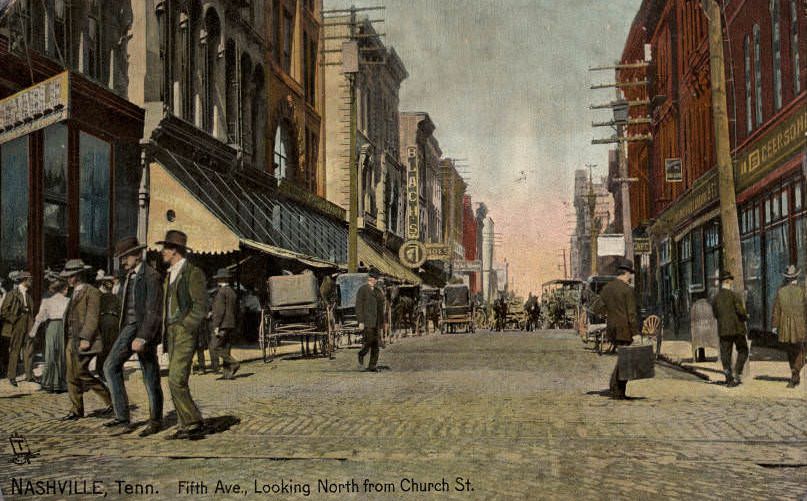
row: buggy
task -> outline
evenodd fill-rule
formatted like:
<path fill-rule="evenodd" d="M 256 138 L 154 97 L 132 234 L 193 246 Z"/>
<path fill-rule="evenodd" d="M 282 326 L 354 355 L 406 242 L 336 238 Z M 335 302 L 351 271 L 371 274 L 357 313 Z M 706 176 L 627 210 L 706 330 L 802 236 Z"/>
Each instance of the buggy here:
<path fill-rule="evenodd" d="M 441 320 L 440 329 L 441 333 L 454 333 L 460 330 L 470 333 L 475 332 L 474 310 L 469 289 L 465 284 L 451 284 L 444 287 L 442 296 Z"/>
<path fill-rule="evenodd" d="M 405 335 L 411 334 L 421 335 L 424 323 L 425 313 L 420 307 L 421 290 L 419 285 L 402 284 L 391 287 L 391 311 L 392 319 L 391 328 L 393 332 L 403 330 Z"/>
<path fill-rule="evenodd" d="M 368 282 L 368 273 L 345 273 L 337 276 L 336 280 L 337 294 L 337 302 L 335 306 L 334 317 L 335 329 L 337 344 L 341 344 L 345 339 L 348 345 L 353 343 L 353 336 L 361 340 L 362 332 L 359 328 L 355 310 L 357 293 L 360 287 Z"/>
<path fill-rule="evenodd" d="M 440 295 L 440 290 L 429 286 L 422 286 L 420 290 L 420 298 L 419 307 L 423 321 L 423 329 L 427 334 L 429 331 L 429 322 L 431 321 L 434 331 L 439 330 L 441 312 Z"/>
<path fill-rule="evenodd" d="M 296 275 L 273 276 L 269 278 L 269 294 L 268 305 L 263 311 L 259 340 L 264 362 L 275 357 L 280 343 L 284 339 L 300 339 L 302 356 L 331 356 L 333 349 L 330 333 L 327 308 L 320 298 L 316 276 L 309 272 Z"/>
<path fill-rule="evenodd" d="M 601 312 L 601 302 L 599 295 L 606 284 L 613 280 L 615 276 L 593 276 L 588 279 L 580 296 L 580 314 L 577 325 L 578 331 L 584 343 L 592 344 L 595 351 L 600 354 L 613 350 L 614 347 L 606 335 L 606 318 Z"/>
<path fill-rule="evenodd" d="M 579 318 L 580 308 L 580 298 L 584 283 L 579 280 L 553 280 L 542 284 L 542 304 L 541 309 L 544 327 L 548 328 L 565 329 L 574 328 Z"/>

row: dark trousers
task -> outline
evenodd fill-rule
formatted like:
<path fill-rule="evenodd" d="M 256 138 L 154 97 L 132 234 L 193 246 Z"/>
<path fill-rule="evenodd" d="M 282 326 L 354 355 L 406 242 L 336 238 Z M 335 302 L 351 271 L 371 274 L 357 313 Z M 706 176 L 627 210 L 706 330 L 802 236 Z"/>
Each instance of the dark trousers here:
<path fill-rule="evenodd" d="M 10 345 L 10 338 L 0 336 L 0 375 L 5 376 L 7 373 Z M 0 322 L 0 327 L 2 327 L 2 322 Z"/>
<path fill-rule="evenodd" d="M 800 382 L 800 373 L 805 364 L 805 348 L 804 343 L 787 343 L 787 350 L 788 360 L 791 370 L 793 382 Z"/>
<path fill-rule="evenodd" d="M 628 380 L 621 380 L 619 376 L 619 365 L 618 360 L 611 375 L 609 386 L 612 396 L 617 397 L 625 397 Z M 627 346 L 632 344 L 632 341 L 626 341 L 615 339 L 613 340 L 614 348 L 615 350 L 617 346 Z"/>
<path fill-rule="evenodd" d="M 28 381 L 33 381 L 33 356 L 35 340 L 29 337 L 27 332 L 19 332 L 12 335 L 9 351 L 9 362 L 7 374 L 9 379 L 16 379 L 18 372 L 18 367 L 20 354 L 22 354 L 25 373 Z"/>
<path fill-rule="evenodd" d="M 212 335 L 210 341 L 210 351 L 213 362 L 212 363 L 214 367 L 218 368 L 218 360 L 221 359 L 225 376 L 230 373 L 232 366 L 238 365 L 238 361 L 231 355 L 231 346 L 232 330 L 226 329 L 220 329 L 219 336 Z"/>
<path fill-rule="evenodd" d="M 369 351 L 370 355 L 368 369 L 375 369 L 376 367 L 379 356 L 379 332 L 377 328 L 364 327 L 364 339 L 362 348 L 359 353 L 359 356 L 364 357 Z"/>
<path fill-rule="evenodd" d="M 736 378 L 740 377 L 743 369 L 748 358 L 749 352 L 747 341 L 745 336 L 732 336 L 730 337 L 722 337 L 719 339 L 720 345 L 720 356 L 722 365 L 725 373 L 728 379 Z M 734 371 L 732 377 L 732 369 L 731 365 L 733 349 L 735 346 L 738 354 Z"/>
<path fill-rule="evenodd" d="M 80 355 L 78 352 L 78 341 L 73 339 L 68 339 L 67 343 L 66 352 L 68 391 L 69 396 L 72 406 L 72 412 L 80 416 L 84 416 L 84 405 L 83 394 L 89 391 L 94 391 L 102 400 L 106 406 L 111 406 L 111 398 L 108 390 L 101 380 L 92 374 L 89 368 L 90 363 L 94 357 L 93 355 Z"/>
<path fill-rule="evenodd" d="M 130 324 L 123 328 L 111 348 L 103 367 L 103 371 L 111 393 L 112 403 L 116 418 L 122 421 L 130 420 L 128 397 L 125 387 L 123 373 L 124 364 L 132 355 L 131 343 L 135 339 L 138 328 L 137 324 Z M 148 397 L 150 413 L 150 422 L 160 424 L 163 412 L 163 394 L 160 381 L 160 369 L 155 345 L 147 342 L 143 352 L 137 354 L 143 373 L 143 379 Z"/>

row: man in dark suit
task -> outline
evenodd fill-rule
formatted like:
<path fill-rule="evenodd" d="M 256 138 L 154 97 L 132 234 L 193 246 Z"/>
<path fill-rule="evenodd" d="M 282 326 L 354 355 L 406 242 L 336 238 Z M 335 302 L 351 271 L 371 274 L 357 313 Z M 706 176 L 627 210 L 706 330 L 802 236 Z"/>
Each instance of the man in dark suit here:
<path fill-rule="evenodd" d="M 626 346 L 632 343 L 633 335 L 639 333 L 635 292 L 631 285 L 635 271 L 632 262 L 627 260 L 618 266 L 618 276 L 604 287 L 600 294 L 600 308 L 607 317 L 606 324 L 606 333 L 615 346 Z M 613 399 L 626 399 L 627 381 L 619 379 L 618 362 L 611 376 L 609 386 Z"/>
<path fill-rule="evenodd" d="M 130 427 L 130 418 L 128 400 L 123 378 L 123 365 L 136 352 L 143 372 L 143 379 L 148 397 L 150 413 L 148 426 L 139 434 L 144 437 L 159 432 L 162 426 L 163 396 L 160 381 L 160 369 L 157 354 L 157 346 L 161 341 L 161 330 L 163 299 L 163 291 L 159 273 L 143 261 L 143 251 L 146 246 L 139 243 L 136 237 L 126 237 L 116 243 L 114 257 L 119 260 L 125 273 L 122 287 L 118 290 L 119 310 L 119 333 L 109 353 L 103 368 L 111 393 L 115 418 L 104 425 L 108 427 L 121 426 Z"/>
<path fill-rule="evenodd" d="M 179 439 L 192 439 L 204 437 L 203 419 L 200 412 L 193 400 L 188 385 L 193 357 L 197 343 L 197 331 L 200 327 L 207 311 L 206 279 L 203 271 L 188 261 L 185 257 L 190 250 L 187 246 L 187 235 L 181 231 L 169 230 L 166 234 L 165 239 L 156 243 L 163 246 L 161 253 L 164 263 L 169 266 L 163 289 L 164 299 L 163 322 L 165 344 L 169 353 L 169 387 L 179 423 L 177 432 L 168 438 Z"/>
<path fill-rule="evenodd" d="M 92 390 L 102 399 L 107 407 L 102 413 L 106 414 L 111 413 L 111 398 L 108 390 L 101 380 L 94 376 L 89 368 L 91 360 L 102 351 L 103 345 L 99 330 L 100 304 L 101 294 L 99 290 L 85 282 L 85 274 L 91 267 L 85 265 L 81 259 L 71 259 L 66 264 L 64 270 L 60 273 L 60 277 L 66 279 L 73 292 L 70 302 L 65 313 L 65 328 L 67 341 L 66 355 L 68 394 L 73 408 L 62 420 L 75 420 L 84 417 L 84 407 L 83 394 Z"/>
<path fill-rule="evenodd" d="M 32 364 L 34 345 L 34 339 L 27 335 L 33 324 L 33 300 L 30 293 L 31 281 L 31 273 L 23 271 L 15 274 L 15 287 L 5 296 L 0 314 L 3 320 L 2 337 L 9 339 L 9 354 L 7 374 L 9 382 L 14 387 L 18 386 L 16 379 L 20 355 L 22 352 L 24 369 L 28 381 L 34 381 Z"/>
<path fill-rule="evenodd" d="M 236 291 L 229 285 L 233 275 L 225 268 L 221 268 L 213 278 L 218 282 L 218 289 L 213 300 L 211 322 L 210 326 L 212 333 L 210 351 L 215 365 L 221 358 L 223 369 L 223 375 L 222 379 L 229 380 L 233 379 L 240 366 L 239 362 L 230 354 L 232 338 L 236 327 L 237 296 Z"/>
<path fill-rule="evenodd" d="M 726 379 L 726 386 L 735 387 L 741 384 L 741 374 L 747 360 L 749 352 L 746 336 L 746 329 L 745 322 L 748 316 L 742 299 L 739 294 L 733 291 L 733 275 L 728 272 L 723 272 L 720 277 L 721 287 L 719 291 L 711 300 L 712 309 L 718 325 L 718 333 L 720 345 L 720 356 Z M 732 374 L 731 362 L 734 346 L 737 350 L 737 356 L 736 365 Z"/>
<path fill-rule="evenodd" d="M 364 364 L 364 357 L 370 352 L 370 359 L 366 372 L 377 372 L 377 364 L 379 353 L 380 336 L 385 326 L 385 298 L 383 292 L 376 286 L 380 274 L 372 268 L 368 274 L 368 282 L 360 287 L 357 292 L 355 309 L 359 329 L 363 330 L 364 337 L 363 346 L 358 355 L 358 363 L 362 368 Z"/>

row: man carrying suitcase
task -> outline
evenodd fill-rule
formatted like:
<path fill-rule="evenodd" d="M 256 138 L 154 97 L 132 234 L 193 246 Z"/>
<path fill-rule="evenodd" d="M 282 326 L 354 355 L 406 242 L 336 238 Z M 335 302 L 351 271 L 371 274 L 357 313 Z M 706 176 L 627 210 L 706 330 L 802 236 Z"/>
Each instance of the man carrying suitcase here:
<path fill-rule="evenodd" d="M 600 295 L 601 305 L 607 318 L 606 325 L 607 336 L 612 339 L 615 346 L 626 346 L 632 343 L 633 335 L 639 333 L 635 292 L 631 284 L 635 273 L 632 262 L 627 260 L 618 266 L 618 276 L 604 287 Z M 612 398 L 619 400 L 626 399 L 627 380 L 621 380 L 619 374 L 619 365 L 618 361 L 611 376 L 609 386 Z"/>

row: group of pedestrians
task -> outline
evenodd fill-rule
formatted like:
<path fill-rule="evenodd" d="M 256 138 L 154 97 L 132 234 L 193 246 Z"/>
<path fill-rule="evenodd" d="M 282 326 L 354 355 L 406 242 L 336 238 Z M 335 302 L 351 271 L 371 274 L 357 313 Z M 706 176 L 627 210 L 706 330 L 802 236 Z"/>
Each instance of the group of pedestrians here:
<path fill-rule="evenodd" d="M 187 237 L 182 231 L 170 230 L 160 243 L 162 261 L 169 268 L 165 277 L 143 260 L 146 246 L 133 237 L 122 238 L 115 246 L 114 257 L 119 263 L 122 273 L 118 278 L 100 271 L 95 277 L 97 287 L 89 283 L 91 268 L 80 259 L 70 259 L 58 274 L 49 273 L 48 297 L 42 300 L 37 315 L 33 316 L 30 273 L 26 271 L 11 273 L 14 289 L 3 295 L 0 310 L 2 334 L 8 345 L 8 382 L 16 388 L 20 357 L 28 381 L 40 383 L 42 392 L 67 393 L 72 407 L 63 420 L 77 420 L 85 417 L 84 394 L 93 391 L 105 405 L 96 415 L 113 417 L 104 426 L 134 431 L 124 377 L 124 365 L 135 353 L 141 367 L 149 405 L 149 421 L 139 435 L 145 437 L 160 432 L 163 426 L 163 395 L 157 347 L 162 344 L 169 357 L 168 386 L 178 420 L 178 430 L 168 438 L 198 438 L 204 435 L 203 418 L 191 395 L 188 383 L 202 321 L 209 317 L 212 358 L 222 361 L 223 379 L 233 379 L 240 365 L 230 354 L 232 338 L 236 325 L 237 296 L 230 283 L 232 277 L 225 268 L 214 275 L 218 285 L 209 313 L 205 273 L 187 259 Z M 44 325 L 44 365 L 41 379 L 34 379 L 32 363 L 36 338 Z M 90 370 L 94 359 L 96 373 Z"/>
<path fill-rule="evenodd" d="M 716 321 L 719 340 L 720 361 L 724 372 L 726 387 L 733 388 L 742 384 L 742 374 L 749 357 L 746 322 L 749 318 L 741 294 L 734 290 L 734 276 L 726 271 L 719 276 L 720 288 L 709 302 Z M 807 294 L 804 287 L 797 282 L 802 271 L 791 264 L 783 274 L 783 284 L 776 294 L 773 306 L 772 319 L 773 332 L 778 336 L 778 341 L 786 349 L 791 375 L 786 387 L 795 389 L 800 383 L 800 373 L 805 364 L 805 343 L 807 339 Z M 640 327 L 636 304 L 636 296 L 632 284 L 635 273 L 632 262 L 626 261 L 618 266 L 618 276 L 604 287 L 600 295 L 600 305 L 607 317 L 607 335 L 615 346 L 624 346 L 632 344 L 633 336 L 639 333 Z M 618 363 L 612 374 L 609 386 L 612 397 L 616 399 L 626 399 L 627 380 L 620 376 Z"/>

